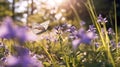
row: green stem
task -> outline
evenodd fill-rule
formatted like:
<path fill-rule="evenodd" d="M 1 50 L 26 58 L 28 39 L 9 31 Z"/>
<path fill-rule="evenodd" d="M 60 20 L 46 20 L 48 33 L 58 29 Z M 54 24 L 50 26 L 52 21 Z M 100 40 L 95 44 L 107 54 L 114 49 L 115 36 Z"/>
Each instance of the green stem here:
<path fill-rule="evenodd" d="M 56 65 L 53 58 L 50 54 L 45 47 L 40 44 L 40 45 L 46 53 L 51 61 L 53 63 L 54 67 L 56 67 Z"/>
<path fill-rule="evenodd" d="M 115 29 L 116 37 L 115 35 L 116 40 L 117 50 L 117 55 L 118 53 L 118 31 L 117 27 L 118 29 L 117 24 L 117 17 L 116 4 L 116 0 L 114 0 L 114 12 L 115 16 L 114 14 L 115 20 Z"/>
<path fill-rule="evenodd" d="M 93 22 L 97 28 L 99 34 L 103 45 L 108 54 L 108 58 L 109 58 L 113 66 L 114 67 L 115 67 L 115 65 L 112 55 L 110 51 L 109 44 L 107 41 L 106 43 L 103 35 L 101 32 L 101 27 L 99 23 L 98 24 L 97 20 L 96 16 L 97 18 L 96 13 L 93 6 L 95 5 L 92 5 L 91 1 L 92 3 L 92 0 L 87 0 L 87 4 L 85 4 L 88 9 L 89 12 Z M 105 32 L 106 40 L 109 40 L 109 38 L 106 32 Z M 105 26 L 104 25 L 105 30 L 106 30 Z M 116 29 L 116 31 L 117 31 L 117 30 Z M 117 37 L 116 38 L 117 40 Z M 106 44 L 107 44 L 107 45 L 106 46 Z"/>

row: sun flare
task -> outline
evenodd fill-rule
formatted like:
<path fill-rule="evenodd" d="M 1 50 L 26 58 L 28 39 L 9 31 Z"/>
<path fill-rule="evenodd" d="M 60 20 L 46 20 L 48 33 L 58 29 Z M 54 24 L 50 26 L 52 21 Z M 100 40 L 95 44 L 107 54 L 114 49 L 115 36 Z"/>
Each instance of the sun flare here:
<path fill-rule="evenodd" d="M 48 5 L 53 6 L 51 7 L 55 7 L 60 5 L 65 1 L 63 0 L 47 0 Z"/>

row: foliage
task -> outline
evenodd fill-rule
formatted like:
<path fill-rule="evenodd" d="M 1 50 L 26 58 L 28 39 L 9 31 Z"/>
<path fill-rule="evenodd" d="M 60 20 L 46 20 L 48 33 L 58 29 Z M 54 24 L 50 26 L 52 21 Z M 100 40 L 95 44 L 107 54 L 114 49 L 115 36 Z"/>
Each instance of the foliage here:
<path fill-rule="evenodd" d="M 10 16 L 12 16 L 12 12 L 9 7 L 9 3 L 5 1 L 0 1 L 0 19 L 1 19 L 7 15 Z"/>

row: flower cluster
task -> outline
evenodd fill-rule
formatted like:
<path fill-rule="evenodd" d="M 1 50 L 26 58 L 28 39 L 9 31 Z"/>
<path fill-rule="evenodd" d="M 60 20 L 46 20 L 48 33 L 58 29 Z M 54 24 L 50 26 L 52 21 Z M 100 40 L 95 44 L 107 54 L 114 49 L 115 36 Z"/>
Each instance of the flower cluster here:
<path fill-rule="evenodd" d="M 76 36 L 76 40 L 75 38 L 72 43 L 74 49 L 75 49 L 82 43 L 86 44 L 90 44 L 91 40 L 94 39 L 95 33 L 91 31 L 87 31 L 87 32 L 82 28 L 80 28 L 74 36 Z"/>
<path fill-rule="evenodd" d="M 42 62 L 41 64 L 41 60 L 40 62 L 37 57 L 33 56 L 30 55 L 30 53 L 29 49 L 25 48 L 23 44 L 27 41 L 36 41 L 37 37 L 27 26 L 19 26 L 13 23 L 12 19 L 10 17 L 6 17 L 6 19 L 5 19 L 0 27 L 0 38 L 9 40 L 12 39 L 14 41 L 18 42 L 17 44 L 19 45 L 15 45 L 15 43 L 10 47 L 14 47 L 13 48 L 15 52 L 16 53 L 10 53 L 12 52 L 8 50 L 7 45 L 3 45 L 5 44 L 2 42 L 0 43 L 0 47 L 4 48 L 2 47 L 4 47 L 5 50 L 4 55 L 5 55 L 0 61 L 2 64 L 2 66 L 7 67 L 43 67 Z"/>
<path fill-rule="evenodd" d="M 10 17 L 7 17 L 3 22 L 3 23 L 0 27 L 1 32 L 0 33 L 0 38 L 7 39 L 16 39 L 20 41 L 21 42 L 30 41 L 28 40 L 32 41 L 36 40 L 36 36 L 37 37 L 32 31 L 28 29 L 29 28 L 25 26 L 21 26 L 15 25 Z"/>
<path fill-rule="evenodd" d="M 101 14 L 99 14 L 97 22 L 105 23 L 108 22 L 107 18 L 103 18 Z"/>
<path fill-rule="evenodd" d="M 81 26 L 78 28 L 71 24 L 65 23 L 59 24 L 61 25 L 56 26 L 51 30 L 47 30 L 47 28 L 46 27 L 45 31 L 39 34 L 34 32 L 33 34 L 33 30 L 34 28 L 32 29 L 26 26 L 19 26 L 14 23 L 10 17 L 8 17 L 5 19 L 0 27 L 0 36 L 1 40 L 0 45 L 0 49 L 4 48 L 3 49 L 3 54 L 0 54 L 0 66 L 7 67 L 49 67 L 53 67 L 62 66 L 66 67 L 66 64 L 68 67 L 72 65 L 74 67 L 79 67 L 79 65 L 87 66 L 83 64 L 95 64 L 91 62 L 95 62 L 102 65 L 100 66 L 102 67 L 106 64 L 109 64 L 108 59 L 112 60 L 116 59 L 117 54 L 115 53 L 119 52 L 120 46 L 119 38 L 118 36 L 118 41 L 116 41 L 116 34 L 112 28 L 107 28 L 105 24 L 108 21 L 100 15 L 99 14 L 98 21 L 99 22 L 101 22 L 94 25 L 89 25 L 89 28 L 85 27 L 85 22 L 81 22 L 79 26 Z M 35 29 L 40 29 L 41 29 L 39 24 Z M 107 57 L 106 59 L 101 57 Z M 113 57 L 110 56 L 114 56 L 115 56 L 115 58 Z M 1 57 L 1 55 L 5 55 Z M 107 63 L 106 61 L 107 58 Z M 72 48 L 71 46 L 72 44 Z"/>
<path fill-rule="evenodd" d="M 31 56 L 33 55 L 30 55 L 30 52 L 27 48 L 19 46 L 14 46 L 14 48 L 17 54 L 13 54 L 13 55 L 9 53 L 6 57 L 2 58 L 1 60 L 5 67 L 43 67 L 42 62 L 38 60 L 38 59 L 35 55 Z"/>

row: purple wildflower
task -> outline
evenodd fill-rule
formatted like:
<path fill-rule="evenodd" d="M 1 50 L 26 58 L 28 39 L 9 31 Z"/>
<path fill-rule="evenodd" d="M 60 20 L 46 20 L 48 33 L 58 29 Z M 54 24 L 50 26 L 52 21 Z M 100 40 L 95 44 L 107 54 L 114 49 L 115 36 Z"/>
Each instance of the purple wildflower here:
<path fill-rule="evenodd" d="M 15 49 L 17 53 L 17 56 L 25 56 L 29 55 L 29 49 L 25 48 L 21 46 L 14 46 Z"/>
<path fill-rule="evenodd" d="M 77 31 L 70 33 L 69 38 L 74 39 L 79 38 L 75 35 L 77 35 Z"/>
<path fill-rule="evenodd" d="M 17 27 L 18 32 L 17 30 L 16 33 L 16 35 L 19 42 L 20 40 L 20 43 L 26 41 L 26 37 L 25 32 L 26 34 L 26 29 L 23 27 Z"/>
<path fill-rule="evenodd" d="M 43 67 L 42 63 L 37 59 L 38 58 L 34 56 L 34 57 L 31 56 L 28 49 L 20 46 L 16 46 L 13 48 L 15 48 L 17 55 L 13 55 L 15 56 L 11 55 L 6 58 L 6 62 L 5 67 Z"/>
<path fill-rule="evenodd" d="M 97 49 L 100 45 L 100 43 L 99 42 L 95 42 L 94 44 L 96 47 Z"/>
<path fill-rule="evenodd" d="M 9 17 L 7 17 L 4 21 L 4 22 L 0 28 L 1 31 L 0 36 L 2 38 L 11 39 L 9 38 L 14 38 L 16 33 L 15 30 L 15 28 L 11 18 Z"/>
<path fill-rule="evenodd" d="M 37 39 L 37 35 L 36 35 L 30 30 L 25 27 L 17 27 L 16 30 L 16 35 L 17 39 L 21 42 L 30 41 L 36 41 Z"/>
<path fill-rule="evenodd" d="M 89 25 L 89 27 L 88 31 L 91 31 L 95 33 L 96 31 L 96 27 L 95 29 L 94 25 Z"/>
<path fill-rule="evenodd" d="M 60 30 L 63 29 L 59 26 L 56 26 L 55 28 L 56 30 Z"/>
<path fill-rule="evenodd" d="M 84 26 L 86 24 L 83 20 L 81 23 L 80 21 L 80 26 Z"/>
<path fill-rule="evenodd" d="M 66 31 L 70 33 L 69 38 L 74 39 L 78 38 L 77 37 L 76 34 L 77 36 L 77 30 L 75 26 L 72 25 L 69 27 L 68 28 Z"/>
<path fill-rule="evenodd" d="M 76 27 L 72 25 L 72 26 L 67 29 L 68 32 L 72 33 L 76 31 Z"/>
<path fill-rule="evenodd" d="M 94 33 L 90 31 L 91 32 L 86 32 L 82 27 L 78 32 L 76 36 L 79 38 L 73 40 L 72 43 L 72 44 L 75 49 L 78 45 L 79 46 L 80 43 L 90 44 L 91 41 L 94 37 Z"/>
<path fill-rule="evenodd" d="M 110 40 L 110 43 L 113 48 L 114 46 L 115 48 L 116 44 L 114 40 Z"/>
<path fill-rule="evenodd" d="M 14 64 L 15 66 L 18 62 L 18 61 L 17 57 L 13 56 L 10 54 L 6 57 L 5 56 L 4 64 L 5 62 L 5 67 L 15 67 Z"/>
<path fill-rule="evenodd" d="M 108 30 L 108 34 L 115 35 L 115 34 L 112 28 L 109 28 Z"/>
<path fill-rule="evenodd" d="M 103 18 L 101 14 L 99 14 L 97 22 L 105 23 L 109 21 L 105 18 Z"/>
<path fill-rule="evenodd" d="M 72 41 L 73 50 L 74 49 L 76 49 L 79 45 L 81 43 L 80 39 L 76 39 Z"/>
<path fill-rule="evenodd" d="M 11 39 L 16 39 L 20 41 L 20 42 L 31 41 L 36 41 L 37 37 L 32 31 L 33 30 L 29 30 L 27 27 L 21 26 L 21 27 L 14 24 L 13 23 L 11 18 L 7 17 L 4 21 L 4 22 L 0 28 L 1 32 L 0 33 L 0 38 Z"/>
<path fill-rule="evenodd" d="M 88 32 L 84 34 L 82 34 L 81 38 L 81 42 L 84 43 L 89 44 L 94 37 L 94 33 L 92 32 Z"/>

